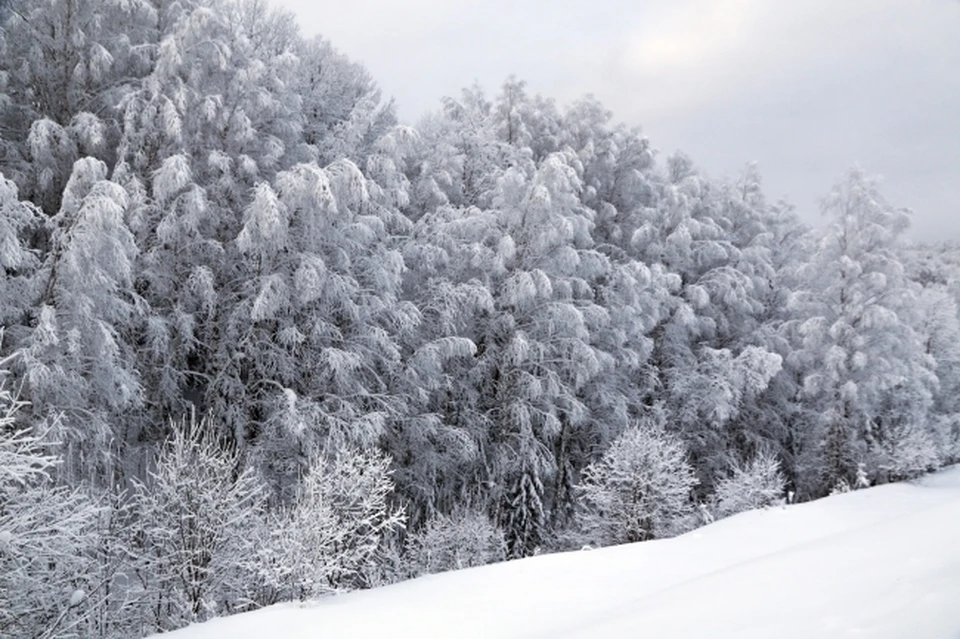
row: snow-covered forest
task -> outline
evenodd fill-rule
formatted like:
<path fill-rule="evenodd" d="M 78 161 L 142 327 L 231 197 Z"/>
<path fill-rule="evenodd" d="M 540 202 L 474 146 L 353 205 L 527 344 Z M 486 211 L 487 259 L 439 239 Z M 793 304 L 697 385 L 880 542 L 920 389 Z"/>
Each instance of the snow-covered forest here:
<path fill-rule="evenodd" d="M 0 3 L 0 295 L 0 637 L 133 637 L 274 603 L 397 581 L 417 575 L 558 550 L 669 537 L 718 518 L 787 498 L 799 501 L 917 476 L 960 458 L 960 247 L 914 245 L 904 239 L 910 212 L 885 199 L 878 181 L 857 167 L 824 188 L 824 228 L 806 229 L 788 203 L 768 201 L 753 165 L 732 181 L 709 178 L 684 154 L 667 155 L 589 96 L 563 108 L 511 76 L 492 95 L 471 86 L 407 127 L 364 68 L 323 40 L 301 37 L 293 17 L 262 0 L 6 0 Z"/>

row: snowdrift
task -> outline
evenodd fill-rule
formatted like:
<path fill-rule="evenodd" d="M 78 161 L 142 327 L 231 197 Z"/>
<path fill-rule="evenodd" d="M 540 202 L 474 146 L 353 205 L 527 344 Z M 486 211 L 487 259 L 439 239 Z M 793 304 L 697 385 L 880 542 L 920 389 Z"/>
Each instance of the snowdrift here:
<path fill-rule="evenodd" d="M 352 593 L 307 604 L 285 604 L 200 624 L 163 636 L 167 639 L 381 639 L 385 637 L 528 638 L 618 638 L 657 637 L 668 639 L 880 637 L 922 639 L 960 639 L 960 467 L 955 467 L 915 482 L 883 486 L 798 505 L 744 513 L 673 539 L 595 550 L 558 554 L 426 577 L 374 590 Z"/>

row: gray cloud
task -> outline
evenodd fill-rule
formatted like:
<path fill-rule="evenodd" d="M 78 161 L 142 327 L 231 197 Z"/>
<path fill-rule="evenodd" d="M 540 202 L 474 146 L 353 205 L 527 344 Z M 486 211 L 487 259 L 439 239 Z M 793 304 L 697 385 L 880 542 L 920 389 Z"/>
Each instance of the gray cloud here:
<path fill-rule="evenodd" d="M 586 93 L 594 93 L 625 123 L 642 126 L 656 148 L 668 153 L 681 148 L 712 175 L 734 175 L 745 162 L 758 161 L 771 197 L 786 196 L 810 222 L 818 222 L 817 201 L 844 170 L 855 162 L 885 177 L 884 191 L 893 203 L 915 209 L 913 236 L 924 239 L 960 237 L 960 4 L 954 0 L 803 0 L 653 0 L 576 2 L 560 0 L 412 0 L 401 3 L 379 0 L 355 0 L 349 4 L 306 0 L 274 0 L 299 14 L 304 33 L 321 33 L 351 57 L 365 63 L 386 93 L 396 98 L 402 119 L 411 120 L 476 80 L 492 94 L 510 72 L 528 81 L 531 89 L 567 103 Z"/>

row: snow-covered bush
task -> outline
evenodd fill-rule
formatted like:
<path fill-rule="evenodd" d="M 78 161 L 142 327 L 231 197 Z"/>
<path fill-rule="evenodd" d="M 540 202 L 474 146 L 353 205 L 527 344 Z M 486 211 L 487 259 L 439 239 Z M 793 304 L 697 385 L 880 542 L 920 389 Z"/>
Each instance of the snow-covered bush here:
<path fill-rule="evenodd" d="M 78 629 L 88 622 L 93 602 L 102 599 L 96 550 L 99 542 L 98 522 L 102 510 L 82 489 L 59 486 L 54 482 L 53 473 L 60 460 L 52 451 L 53 445 L 36 435 L 18 428 L 15 415 L 23 405 L 5 388 L 0 385 L 0 637 L 58 637 L 83 635 Z"/>
<path fill-rule="evenodd" d="M 256 476 L 248 469 L 242 469 L 238 453 L 216 441 L 206 432 L 206 423 L 192 421 L 174 425 L 172 434 L 155 460 L 155 467 L 144 481 L 135 481 L 132 495 L 134 512 L 134 567 L 142 592 L 143 612 L 153 616 L 151 623 L 157 630 L 169 630 L 233 610 L 244 600 L 245 585 L 236 573 L 256 551 L 258 540 L 249 536 L 260 516 L 262 498 Z"/>
<path fill-rule="evenodd" d="M 506 555 L 506 548 L 503 531 L 484 514 L 463 509 L 449 516 L 437 515 L 428 520 L 424 528 L 411 535 L 407 541 L 408 567 L 414 575 L 434 573 L 483 565 L 504 560 Z"/>
<path fill-rule="evenodd" d="M 667 432 L 658 424 L 643 423 L 630 428 L 614 442 L 601 459 L 585 468 L 583 481 L 578 488 L 583 503 L 578 518 L 584 537 L 601 545 L 635 542 L 671 535 L 673 525 L 694 511 L 690 491 L 698 483 L 686 458 L 686 452 L 682 442 Z"/>
<path fill-rule="evenodd" d="M 718 481 L 714 497 L 715 505 L 714 509 L 717 517 L 724 517 L 749 510 L 767 507 L 782 502 L 785 486 L 785 479 L 780 470 L 779 460 L 775 456 L 765 453 L 760 453 L 744 466 L 734 465 L 731 475 Z"/>
<path fill-rule="evenodd" d="M 841 479 L 830 489 L 829 496 L 834 496 L 848 493 L 852 491 L 871 487 L 871 482 L 868 476 L 866 462 L 858 462 L 855 477 L 855 479 L 852 484 L 845 479 Z"/>
<path fill-rule="evenodd" d="M 883 479 L 894 481 L 913 478 L 936 469 L 941 465 L 942 447 L 937 440 L 934 424 L 929 427 L 922 427 L 916 424 L 906 424 L 893 429 L 891 437 L 882 448 L 876 465 L 884 475 Z"/>
<path fill-rule="evenodd" d="M 941 435 L 941 446 L 944 464 L 951 464 L 960 462 L 960 415 L 952 415 L 952 416 L 940 418 L 940 422 L 938 430 Z"/>
<path fill-rule="evenodd" d="M 404 513 L 390 508 L 388 499 L 393 490 L 388 458 L 376 452 L 361 452 L 347 450 L 330 459 L 319 458 L 302 482 L 295 505 L 271 515 L 267 522 L 268 538 L 258 549 L 258 604 L 292 599 L 305 600 L 338 591 L 367 586 L 376 567 L 381 543 L 385 534 L 404 524 Z"/>

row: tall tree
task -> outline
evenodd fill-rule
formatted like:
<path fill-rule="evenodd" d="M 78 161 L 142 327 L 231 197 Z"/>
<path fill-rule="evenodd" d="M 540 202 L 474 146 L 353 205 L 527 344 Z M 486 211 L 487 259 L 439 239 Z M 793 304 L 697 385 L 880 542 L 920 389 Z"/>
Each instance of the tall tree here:
<path fill-rule="evenodd" d="M 64 455 L 68 471 L 90 479 L 95 472 L 110 468 L 111 454 L 126 441 L 127 411 L 141 406 L 142 392 L 134 359 L 132 338 L 142 310 L 132 286 L 137 249 L 125 219 L 129 200 L 124 189 L 106 179 L 107 167 L 99 161 L 88 157 L 77 162 L 64 194 L 61 210 L 52 220 L 52 247 L 37 275 L 39 287 L 31 330 L 20 345 L 17 367 L 27 381 L 34 418 L 50 420 L 63 428 Z"/>
<path fill-rule="evenodd" d="M 817 456 L 812 462 L 818 475 L 807 477 L 807 490 L 824 493 L 842 481 L 853 486 L 859 463 L 866 464 L 872 479 L 886 479 L 902 448 L 916 444 L 907 436 L 924 426 L 930 408 L 935 380 L 932 360 L 925 352 L 905 313 L 915 299 L 896 248 L 908 223 L 908 213 L 887 203 L 878 190 L 877 182 L 854 168 L 823 203 L 824 213 L 832 219 L 808 272 L 808 289 L 798 298 L 806 318 L 799 330 L 803 341 L 798 354 L 807 366 L 803 387 L 808 401 L 816 402 L 822 416 L 816 432 Z"/>
<path fill-rule="evenodd" d="M 257 441 L 269 464 L 307 463 L 312 450 L 328 446 L 335 451 L 348 444 L 365 448 L 376 445 L 388 422 L 404 414 L 404 398 L 392 391 L 400 360 L 397 336 L 417 325 L 419 314 L 413 305 L 399 301 L 403 258 L 386 244 L 386 222 L 371 209 L 366 179 L 354 164 L 344 159 L 321 170 L 315 165 L 299 165 L 277 177 L 277 191 L 263 183 L 257 189 L 235 244 L 243 258 L 241 274 L 245 284 L 223 330 L 225 339 L 214 357 L 213 368 L 219 371 L 211 390 L 221 389 L 210 408 L 235 428 L 247 428 L 243 438 Z M 298 467 L 276 468 L 278 479 L 297 479 Z"/>
<path fill-rule="evenodd" d="M 0 36 L 0 77 L 7 100 L 0 102 L 0 125 L 4 141 L 0 154 L 0 168 L 17 182 L 23 196 L 42 206 L 50 216 L 59 209 L 59 197 L 70 174 L 73 162 L 80 157 L 91 155 L 112 163 L 117 132 L 117 103 L 149 71 L 150 51 L 143 27 L 151 9 L 144 0 L 44 0 L 40 2 L 13 0 L 8 7 L 11 14 Z"/>
<path fill-rule="evenodd" d="M 26 324 L 25 318 L 34 300 L 36 280 L 33 276 L 39 264 L 38 254 L 31 249 L 31 239 L 43 226 L 43 219 L 38 209 L 29 203 L 20 201 L 17 186 L 0 174 L 0 267 L 4 276 L 0 281 L 0 298 L 3 310 L 0 314 L 0 326 L 15 328 Z"/>

